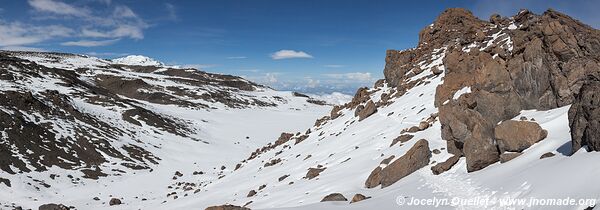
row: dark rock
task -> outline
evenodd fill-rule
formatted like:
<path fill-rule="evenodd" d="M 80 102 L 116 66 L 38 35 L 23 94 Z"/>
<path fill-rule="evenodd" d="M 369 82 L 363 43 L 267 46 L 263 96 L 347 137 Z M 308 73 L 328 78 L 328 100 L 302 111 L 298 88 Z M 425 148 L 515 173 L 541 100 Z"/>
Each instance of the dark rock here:
<path fill-rule="evenodd" d="M 324 197 L 321 201 L 321 202 L 334 201 L 347 201 L 347 200 L 342 194 L 338 193 L 333 193 Z"/>
<path fill-rule="evenodd" d="M 320 173 L 326 169 L 327 168 L 309 168 L 307 173 L 305 177 L 303 177 L 309 179 L 309 180 L 314 178 L 320 175 Z"/>
<path fill-rule="evenodd" d="M 248 192 L 250 193 L 247 194 L 247 197 L 252 197 L 258 193 L 254 190 L 252 190 Z"/>
<path fill-rule="evenodd" d="M 284 180 L 288 177 L 290 176 L 288 175 L 284 175 L 279 178 L 278 179 L 279 183 L 280 182 Z"/>
<path fill-rule="evenodd" d="M 547 158 L 555 156 L 555 154 L 551 152 L 546 152 L 548 153 L 544 153 L 544 154 L 540 156 L 540 160 L 541 159 Z"/>
<path fill-rule="evenodd" d="M 113 198 L 109 201 L 109 205 L 112 206 L 117 205 L 121 205 L 122 203 L 123 202 L 119 199 L 117 198 Z"/>
<path fill-rule="evenodd" d="M 365 200 L 371 198 L 369 195 L 369 197 L 361 194 L 355 194 L 352 199 L 350 203 L 354 203 Z"/>
<path fill-rule="evenodd" d="M 600 81 L 594 80 L 583 85 L 580 93 L 575 100 L 569 111 L 569 120 L 572 142 L 572 153 L 578 151 L 581 147 L 586 146 L 591 151 L 600 151 L 600 108 L 600 91 Z"/>
<path fill-rule="evenodd" d="M 445 160 L 447 161 L 441 162 L 439 163 L 434 166 L 431 167 L 432 173 L 435 175 L 437 175 L 449 170 L 451 168 L 459 161 L 460 157 L 456 155 L 455 155 Z"/>
<path fill-rule="evenodd" d="M 400 143 L 404 143 L 408 141 L 414 137 L 413 135 L 408 134 L 405 134 L 401 135 L 394 139 L 390 145 L 390 147 L 391 147 L 397 143 L 400 142 Z"/>
<path fill-rule="evenodd" d="M 377 108 L 374 102 L 372 101 L 370 101 L 364 106 L 365 107 L 359 110 L 357 107 L 357 114 L 359 118 L 359 121 L 361 121 L 365 119 L 373 114 L 377 112 Z"/>
<path fill-rule="evenodd" d="M 415 145 L 402 156 L 384 168 L 382 168 L 379 166 L 375 168 L 367 179 L 365 183 L 365 187 L 370 188 L 376 187 L 381 184 L 383 189 L 384 188 L 393 184 L 402 178 L 425 166 L 429 164 L 429 161 L 431 157 L 431 152 L 429 149 L 428 143 L 425 139 L 421 139 L 415 143 Z"/>

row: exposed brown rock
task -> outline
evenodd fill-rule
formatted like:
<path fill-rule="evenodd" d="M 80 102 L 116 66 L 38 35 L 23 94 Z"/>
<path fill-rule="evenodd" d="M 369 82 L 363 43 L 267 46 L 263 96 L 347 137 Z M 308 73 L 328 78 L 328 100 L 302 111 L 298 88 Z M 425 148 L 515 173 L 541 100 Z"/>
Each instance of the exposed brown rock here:
<path fill-rule="evenodd" d="M 547 158 L 555 156 L 555 154 L 551 152 L 546 152 L 548 153 L 544 153 L 544 154 L 540 156 L 540 160 L 541 159 Z"/>
<path fill-rule="evenodd" d="M 509 152 L 521 152 L 529 147 L 534 144 L 543 139 L 547 136 L 547 131 L 542 129 L 536 122 L 526 121 L 521 121 L 509 120 L 501 123 L 495 128 L 495 136 L 497 140 L 500 152 L 508 151 Z"/>
<path fill-rule="evenodd" d="M 431 167 L 431 169 L 434 175 L 437 175 L 449 170 L 451 168 L 459 161 L 460 157 L 456 155 L 455 155 L 445 160 L 447 161 L 441 162 L 439 163 L 434 166 Z"/>
<path fill-rule="evenodd" d="M 507 162 L 521 155 L 523 153 L 517 152 L 505 152 L 500 155 L 500 162 L 503 163 Z"/>
<path fill-rule="evenodd" d="M 361 194 L 355 194 L 352 199 L 350 203 L 354 203 L 365 200 L 371 198 L 370 196 L 366 196 Z"/>
<path fill-rule="evenodd" d="M 252 197 L 258 193 L 254 190 L 250 190 L 248 194 L 247 193 L 247 197 Z"/>
<path fill-rule="evenodd" d="M 580 94 L 576 97 L 575 102 L 571 107 L 569 111 L 569 120 L 571 132 L 572 144 L 572 153 L 578 151 L 581 147 L 586 146 L 591 151 L 600 151 L 600 109 L 597 108 L 600 106 L 600 95 L 598 91 L 600 88 L 600 77 L 596 77 L 595 79 L 583 85 Z"/>
<path fill-rule="evenodd" d="M 367 179 L 365 183 L 365 187 L 370 188 L 376 187 L 381 184 L 383 189 L 384 188 L 391 185 L 399 180 L 404 177 L 425 166 L 429 164 L 429 161 L 431 157 L 431 152 L 429 149 L 428 142 L 423 139 L 417 141 L 413 147 L 405 153 L 406 154 L 394 161 L 383 169 L 379 166 L 373 170 L 371 174 Z"/>
<path fill-rule="evenodd" d="M 314 178 L 320 175 L 320 173 L 326 169 L 327 168 L 309 168 L 307 173 L 305 177 L 303 177 L 309 179 L 309 180 Z"/>
<path fill-rule="evenodd" d="M 361 121 L 368 117 L 377 112 L 377 108 L 374 102 L 373 101 L 369 101 L 364 107 L 364 108 L 359 109 L 359 108 L 356 109 L 357 113 L 355 114 L 359 117 L 359 121 Z M 363 105 L 359 106 L 360 107 Z"/>
<path fill-rule="evenodd" d="M 397 143 L 400 142 L 400 143 L 404 143 L 408 141 L 414 137 L 413 135 L 408 134 L 405 134 L 401 135 L 394 139 L 390 145 L 390 147 L 391 147 Z"/>
<path fill-rule="evenodd" d="M 336 201 L 347 201 L 347 200 L 342 194 L 338 193 L 333 193 L 324 197 L 321 201 L 321 202 Z"/>
<path fill-rule="evenodd" d="M 357 91 L 351 102 L 350 102 L 347 104 L 346 105 L 347 108 L 352 109 L 356 108 L 358 105 L 368 101 L 370 98 L 368 90 L 368 88 L 364 87 L 362 87 L 357 90 Z"/>
<path fill-rule="evenodd" d="M 122 201 L 120 199 L 116 198 L 112 198 L 109 202 L 110 207 L 111 206 L 120 205 L 122 204 Z"/>

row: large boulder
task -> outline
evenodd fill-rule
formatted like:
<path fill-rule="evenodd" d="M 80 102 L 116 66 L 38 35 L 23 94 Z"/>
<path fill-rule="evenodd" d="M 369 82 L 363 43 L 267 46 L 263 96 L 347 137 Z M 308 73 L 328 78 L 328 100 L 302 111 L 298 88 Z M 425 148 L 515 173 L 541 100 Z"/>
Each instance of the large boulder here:
<path fill-rule="evenodd" d="M 500 152 L 503 153 L 506 151 L 511 152 L 521 152 L 529 147 L 547 137 L 547 131 L 543 129 L 535 122 L 527 121 L 523 121 L 509 120 L 501 123 L 495 127 L 495 137 L 497 141 Z"/>
<path fill-rule="evenodd" d="M 406 154 L 391 163 L 384 168 L 379 167 L 375 168 L 367 179 L 365 183 L 365 187 L 372 188 L 382 184 L 382 188 L 388 187 L 404 177 L 409 175 L 419 169 L 429 164 L 430 159 L 432 155 L 429 147 L 428 140 L 422 139 L 415 143 L 411 149 L 406 152 Z"/>
<path fill-rule="evenodd" d="M 365 119 L 373 114 L 377 112 L 377 108 L 375 104 L 371 99 L 362 109 L 357 109 L 356 115 L 359 117 L 359 121 L 361 121 Z"/>
<path fill-rule="evenodd" d="M 600 81 L 593 81 L 584 85 L 579 96 L 577 96 L 576 101 L 571 107 L 569 111 L 569 121 L 571 130 L 572 144 L 572 153 L 574 153 L 584 146 L 587 146 L 588 149 L 592 151 L 600 151 L 600 92 L 597 91 L 600 89 Z"/>
<path fill-rule="evenodd" d="M 342 194 L 338 193 L 333 193 L 324 197 L 321 201 L 321 202 L 334 201 L 347 201 L 347 200 Z"/>

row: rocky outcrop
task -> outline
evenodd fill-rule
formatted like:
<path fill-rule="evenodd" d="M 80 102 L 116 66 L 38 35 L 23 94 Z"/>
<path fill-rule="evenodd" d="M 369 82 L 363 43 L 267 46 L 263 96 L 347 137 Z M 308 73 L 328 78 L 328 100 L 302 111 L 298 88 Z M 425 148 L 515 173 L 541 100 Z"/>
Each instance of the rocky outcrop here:
<path fill-rule="evenodd" d="M 583 86 L 580 93 L 575 100 L 569 111 L 569 121 L 571 130 L 572 144 L 572 153 L 574 153 L 584 146 L 587 146 L 588 150 L 593 151 L 600 151 L 600 92 L 597 91 L 600 90 L 600 77 L 595 77 Z"/>
<path fill-rule="evenodd" d="M 432 155 L 427 140 L 422 139 L 417 141 L 411 149 L 406 152 L 406 154 L 391 163 L 384 168 L 380 166 L 374 169 L 370 175 L 367 179 L 365 183 L 365 187 L 369 188 L 373 188 L 381 184 L 383 189 L 384 188 L 393 184 L 402 178 L 425 166 L 429 164 L 429 161 Z"/>
<path fill-rule="evenodd" d="M 524 121 L 509 120 L 501 123 L 495 128 L 495 137 L 497 141 L 498 147 L 501 153 L 506 151 L 511 152 L 521 152 L 529 147 L 534 144 L 543 139 L 547 137 L 547 131 L 541 128 L 536 122 Z"/>
<path fill-rule="evenodd" d="M 347 201 L 347 200 L 342 194 L 338 193 L 333 193 L 324 197 L 321 201 L 321 202 L 336 201 Z"/>
<path fill-rule="evenodd" d="M 496 123 L 515 118 L 521 110 L 530 109 L 546 110 L 571 104 L 570 119 L 574 151 L 585 145 L 592 150 L 600 150 L 600 141 L 596 142 L 599 123 L 592 119 L 600 119 L 593 113 L 594 99 L 593 90 L 597 88 L 600 69 L 600 32 L 563 14 L 550 10 L 541 15 L 537 15 L 525 10 L 512 18 L 505 18 L 495 15 L 488 21 L 480 20 L 464 9 L 449 9 L 440 15 L 434 23 L 421 31 L 417 48 L 402 51 L 388 50 L 384 74 L 387 84 L 402 92 L 415 85 L 408 80 L 413 76 L 427 70 L 431 71 L 430 76 L 444 75 L 444 81 L 436 88 L 435 103 L 439 110 L 439 119 L 442 126 L 442 138 L 447 140 L 449 153 L 466 157 L 468 171 L 476 171 L 500 160 L 500 155 L 504 150 L 513 151 L 520 151 L 528 145 L 517 145 L 516 149 L 497 144 L 512 140 L 504 139 L 499 142 L 495 134 Z M 430 61 L 437 56 L 443 56 L 443 64 L 426 69 L 420 64 Z M 457 94 L 460 89 L 469 88 L 467 93 Z"/>

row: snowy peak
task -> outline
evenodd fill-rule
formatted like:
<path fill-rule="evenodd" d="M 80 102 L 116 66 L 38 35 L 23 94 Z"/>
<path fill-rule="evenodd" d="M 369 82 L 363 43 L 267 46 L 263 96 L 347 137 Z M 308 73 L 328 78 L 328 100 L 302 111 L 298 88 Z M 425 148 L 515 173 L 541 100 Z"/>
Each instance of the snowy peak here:
<path fill-rule="evenodd" d="M 137 66 L 163 66 L 164 64 L 154 59 L 145 56 L 139 55 L 129 55 L 129 56 L 113 59 L 111 61 L 115 64 L 128 65 Z"/>

